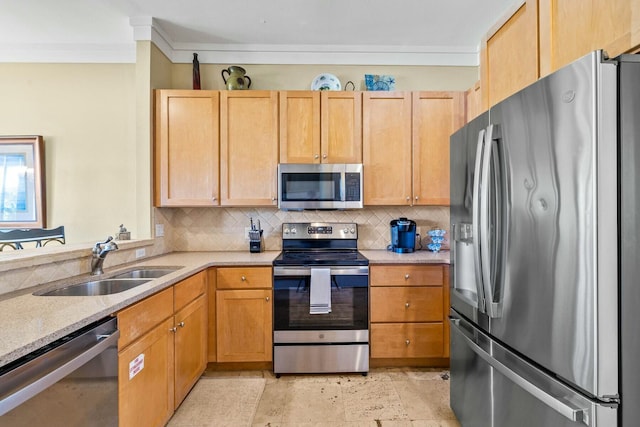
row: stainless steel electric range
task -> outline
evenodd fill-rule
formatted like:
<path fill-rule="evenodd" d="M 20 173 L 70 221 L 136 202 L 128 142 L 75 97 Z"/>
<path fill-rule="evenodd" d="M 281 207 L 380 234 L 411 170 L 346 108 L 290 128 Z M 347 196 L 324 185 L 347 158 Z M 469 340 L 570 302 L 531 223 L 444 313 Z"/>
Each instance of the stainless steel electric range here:
<path fill-rule="evenodd" d="M 369 260 L 357 251 L 358 228 L 356 223 L 286 223 L 282 225 L 283 252 L 273 261 L 274 313 L 274 373 L 278 376 L 283 373 L 310 373 L 355 372 L 366 374 L 369 368 Z"/>

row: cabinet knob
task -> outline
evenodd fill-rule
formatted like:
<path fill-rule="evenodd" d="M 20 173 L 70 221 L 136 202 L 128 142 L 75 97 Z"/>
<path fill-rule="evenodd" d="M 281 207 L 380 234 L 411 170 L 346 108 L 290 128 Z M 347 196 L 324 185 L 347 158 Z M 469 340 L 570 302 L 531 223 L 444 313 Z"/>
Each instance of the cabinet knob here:
<path fill-rule="evenodd" d="M 319 155 L 317 154 L 313 156 L 315 157 L 313 158 L 318 159 L 319 157 Z"/>
<path fill-rule="evenodd" d="M 180 321 L 182 322 L 178 323 L 179 328 L 180 327 L 184 327 L 185 325 L 184 321 Z"/>
<path fill-rule="evenodd" d="M 215 197 L 214 196 L 212 200 L 215 201 L 218 199 Z"/>
<path fill-rule="evenodd" d="M 265 298 L 268 303 L 270 301 L 270 297 L 267 297 Z"/>
<path fill-rule="evenodd" d="M 410 201 L 411 197 L 410 199 L 410 196 L 407 196 L 406 199 L 406 201 Z"/>
<path fill-rule="evenodd" d="M 274 202 L 278 200 L 277 199 L 276 197 L 272 197 L 272 201 Z"/>
<path fill-rule="evenodd" d="M 405 342 L 405 343 L 408 347 L 410 345 L 410 341 L 408 338 Z"/>
<path fill-rule="evenodd" d="M 407 280 L 411 277 L 410 276 L 409 274 L 405 274 L 405 280 Z"/>
<path fill-rule="evenodd" d="M 243 281 L 246 281 L 246 277 L 244 276 L 245 275 L 241 276 L 241 280 Z"/>
<path fill-rule="evenodd" d="M 405 303 L 405 308 L 409 308 L 410 307 L 410 303 L 408 302 Z"/>
<path fill-rule="evenodd" d="M 177 328 L 175 327 L 173 327 L 169 329 L 170 332 L 174 332 L 174 334 L 177 330 Z"/>
<path fill-rule="evenodd" d="M 323 154 L 322 158 L 323 156 L 323 159 L 325 159 L 327 158 L 327 154 Z"/>
<path fill-rule="evenodd" d="M 415 200 L 418 201 L 419 197 L 417 196 L 415 196 Z"/>

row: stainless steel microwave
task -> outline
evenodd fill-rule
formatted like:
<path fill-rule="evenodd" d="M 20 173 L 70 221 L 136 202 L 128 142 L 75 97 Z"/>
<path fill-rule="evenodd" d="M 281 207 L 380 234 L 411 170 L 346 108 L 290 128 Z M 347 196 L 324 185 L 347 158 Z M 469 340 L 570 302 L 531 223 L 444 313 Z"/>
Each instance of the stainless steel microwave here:
<path fill-rule="evenodd" d="M 278 207 L 283 210 L 324 209 L 355 209 L 363 207 L 363 164 L 278 164 Z"/>

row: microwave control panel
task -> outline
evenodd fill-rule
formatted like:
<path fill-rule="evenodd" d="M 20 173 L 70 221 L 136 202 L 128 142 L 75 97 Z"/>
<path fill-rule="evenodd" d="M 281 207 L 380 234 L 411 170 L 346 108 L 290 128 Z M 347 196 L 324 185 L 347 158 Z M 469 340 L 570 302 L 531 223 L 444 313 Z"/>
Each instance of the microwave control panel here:
<path fill-rule="evenodd" d="M 361 178 L 360 173 L 345 173 L 345 201 L 360 201 L 361 194 L 360 187 Z"/>

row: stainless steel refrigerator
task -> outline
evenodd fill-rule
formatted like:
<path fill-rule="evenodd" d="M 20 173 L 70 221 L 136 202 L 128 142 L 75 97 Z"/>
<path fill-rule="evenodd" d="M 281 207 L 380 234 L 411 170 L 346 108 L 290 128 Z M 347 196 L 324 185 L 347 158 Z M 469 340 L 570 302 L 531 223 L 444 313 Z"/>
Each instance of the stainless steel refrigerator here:
<path fill-rule="evenodd" d="M 640 196 L 640 57 L 630 54 L 611 60 L 597 50 L 512 95 L 452 135 L 451 140 L 451 394 L 451 406 L 463 427 L 491 427 L 640 426 L 640 255 L 638 247 Z"/>

